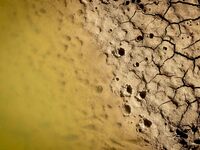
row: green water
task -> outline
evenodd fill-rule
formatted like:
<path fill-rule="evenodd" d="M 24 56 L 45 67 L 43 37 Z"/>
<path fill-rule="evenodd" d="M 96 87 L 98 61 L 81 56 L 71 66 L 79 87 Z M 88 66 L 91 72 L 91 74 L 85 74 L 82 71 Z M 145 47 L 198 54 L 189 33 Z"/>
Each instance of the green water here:
<path fill-rule="evenodd" d="M 68 0 L 67 3 L 64 1 L 39 0 L 35 1 L 27 0 L 0 0 L 0 28 L 1 32 L 0 39 L 0 120 L 0 150 L 79 150 L 110 149 L 114 148 L 119 149 L 127 149 L 127 144 L 131 147 L 133 143 L 127 143 L 123 137 L 126 132 L 120 128 L 120 124 L 122 116 L 119 108 L 120 100 L 110 93 L 110 90 L 108 85 L 112 75 L 111 70 L 105 64 L 105 57 L 98 53 L 98 48 L 88 33 L 83 30 L 79 21 L 77 18 L 81 19 L 81 10 L 77 3 Z M 139 141 L 133 139 L 135 143 Z M 120 145 L 120 141 L 125 143 Z"/>

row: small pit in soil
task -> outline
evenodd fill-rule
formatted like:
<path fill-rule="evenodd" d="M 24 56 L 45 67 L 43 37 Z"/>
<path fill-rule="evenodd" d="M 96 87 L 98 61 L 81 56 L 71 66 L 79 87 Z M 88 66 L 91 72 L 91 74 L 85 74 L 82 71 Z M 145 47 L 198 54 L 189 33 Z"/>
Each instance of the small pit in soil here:
<path fill-rule="evenodd" d="M 118 54 L 121 56 L 124 56 L 125 54 L 125 50 L 123 48 L 119 48 L 118 50 Z"/>
<path fill-rule="evenodd" d="M 141 91 L 139 94 L 142 99 L 144 99 L 146 96 L 146 91 Z"/>
<path fill-rule="evenodd" d="M 151 121 L 145 118 L 143 121 L 144 121 L 144 125 L 149 128 L 150 126 L 151 128 L 152 122 Z"/>
<path fill-rule="evenodd" d="M 126 114 L 130 114 L 131 113 L 131 109 L 130 105 L 126 104 L 124 104 L 123 107 L 124 111 Z"/>

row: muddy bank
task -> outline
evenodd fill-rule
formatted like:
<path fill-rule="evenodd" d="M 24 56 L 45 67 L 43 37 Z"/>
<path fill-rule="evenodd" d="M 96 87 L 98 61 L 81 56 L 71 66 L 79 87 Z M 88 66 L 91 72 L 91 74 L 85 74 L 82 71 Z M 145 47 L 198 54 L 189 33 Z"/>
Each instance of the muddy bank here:
<path fill-rule="evenodd" d="M 91 32 L 98 42 L 106 56 L 107 64 L 115 68 L 111 86 L 112 92 L 121 97 L 121 101 L 122 111 L 130 125 L 136 127 L 137 132 L 144 140 L 148 145 L 152 145 L 156 149 L 174 150 L 183 149 L 199 149 L 200 139 L 199 128 L 200 122 L 199 118 L 200 84 L 200 40 L 199 36 L 200 32 L 200 22 L 199 1 L 194 0 L 190 1 L 185 0 L 181 1 L 173 0 L 168 1 L 146 0 L 81 0 L 82 5 L 85 7 L 84 15 L 85 21 L 84 27 Z M 140 117 L 139 121 L 135 121 L 132 117 Z M 131 124 L 132 120 L 135 123 Z"/>

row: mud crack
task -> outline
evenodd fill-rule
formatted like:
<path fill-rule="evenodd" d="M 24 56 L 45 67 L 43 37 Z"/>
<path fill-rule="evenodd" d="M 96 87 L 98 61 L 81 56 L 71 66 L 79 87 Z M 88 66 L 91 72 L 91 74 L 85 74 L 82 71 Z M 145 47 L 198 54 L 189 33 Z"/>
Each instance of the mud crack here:
<path fill-rule="evenodd" d="M 200 44 L 200 1 L 196 0 L 165 0 L 161 1 L 157 0 L 108 0 L 104 1 L 92 0 L 86 4 L 85 15 L 85 26 L 97 39 L 104 51 L 107 57 L 107 63 L 114 66 L 116 68 L 111 86 L 113 92 L 122 97 L 125 110 L 129 116 L 134 115 L 140 116 L 141 120 L 137 123 L 138 133 L 141 137 L 153 145 L 155 149 L 175 150 L 180 149 L 199 149 L 200 139 Z"/>

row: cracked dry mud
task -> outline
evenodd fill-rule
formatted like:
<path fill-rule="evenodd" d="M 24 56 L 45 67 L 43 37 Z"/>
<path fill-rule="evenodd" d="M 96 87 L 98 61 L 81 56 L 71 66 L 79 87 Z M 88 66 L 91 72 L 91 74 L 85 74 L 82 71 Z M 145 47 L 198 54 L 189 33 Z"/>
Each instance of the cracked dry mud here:
<path fill-rule="evenodd" d="M 200 46 L 200 1 L 194 0 L 159 0 L 89 0 L 80 0 L 85 7 L 84 18 L 85 16 L 85 26 L 96 38 L 107 57 L 107 63 L 115 68 L 114 75 L 111 85 L 112 91 L 123 99 L 121 103 L 125 117 L 132 121 L 135 116 L 140 116 L 140 121 L 135 124 L 137 129 L 138 135 L 142 137 L 144 141 L 154 146 L 154 149 L 165 150 L 191 149 L 192 150 L 200 149 L 200 132 L 199 128 L 200 122 Z"/>

